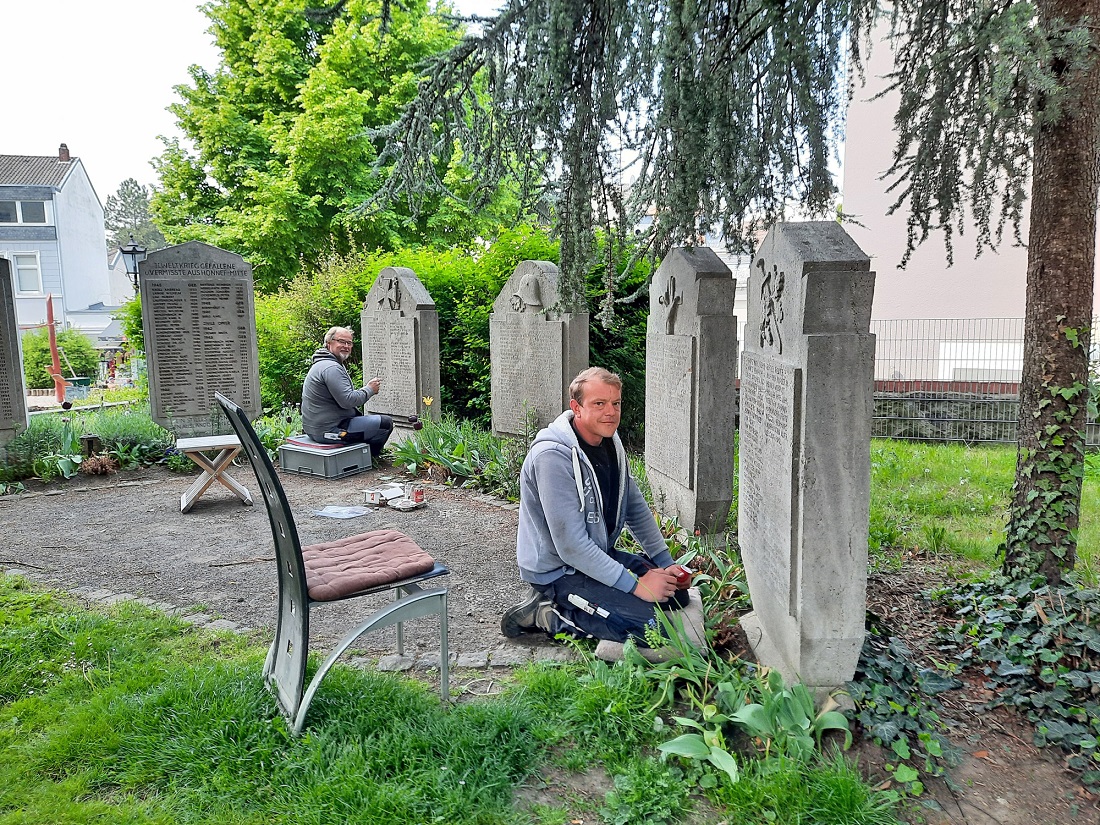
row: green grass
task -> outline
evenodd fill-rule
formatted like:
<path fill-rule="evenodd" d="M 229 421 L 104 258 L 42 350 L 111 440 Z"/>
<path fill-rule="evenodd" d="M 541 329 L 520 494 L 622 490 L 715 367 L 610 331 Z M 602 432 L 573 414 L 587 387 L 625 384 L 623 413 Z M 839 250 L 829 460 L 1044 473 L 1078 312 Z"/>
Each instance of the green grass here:
<path fill-rule="evenodd" d="M 1013 445 L 983 445 L 935 444 L 876 439 L 871 443 L 871 497 L 870 550 L 885 556 L 892 550 L 919 549 L 950 553 L 989 568 L 997 566 L 996 549 L 1003 540 L 1015 468 L 1016 451 Z M 1087 472 L 1083 491 L 1077 568 L 1086 583 L 1096 583 L 1100 568 L 1100 463 L 1096 472 Z"/>
<path fill-rule="evenodd" d="M 797 823 L 829 825 L 886 825 L 897 822 L 892 795 L 870 790 L 861 780 L 857 771 L 840 756 L 820 758 L 808 767 L 789 761 L 778 760 L 768 763 L 749 763 L 740 782 L 723 787 L 716 797 L 725 807 L 723 821 L 730 825 L 757 825 L 761 823 Z"/>
<path fill-rule="evenodd" d="M 292 737 L 259 677 L 264 650 L 244 637 L 197 630 L 173 619 L 126 602 L 103 613 L 81 609 L 18 578 L 0 576 L 0 825 L 27 823 L 403 823 L 562 825 L 577 805 L 600 809 L 605 822 L 690 822 L 698 800 L 679 768 L 658 760 L 654 745 L 668 735 L 656 721 L 653 684 L 624 664 L 534 665 L 518 670 L 505 693 L 442 708 L 434 689 L 417 681 L 338 665 L 326 678 L 301 738 Z M 818 781 L 819 766 L 786 769 L 787 787 L 781 789 L 771 770 L 746 768 L 739 821 L 759 821 L 770 810 L 798 810 L 804 824 L 881 823 L 891 800 L 864 787 L 843 760 L 827 770 L 842 778 Z M 565 786 L 559 796 L 516 808 L 512 792 L 550 759 L 575 772 L 607 769 L 615 787 L 601 800 L 581 800 Z M 712 806 L 729 788 L 712 791 Z M 799 798 L 772 799 L 773 792 Z"/>
<path fill-rule="evenodd" d="M 445 711 L 427 685 L 393 676 L 342 668 L 331 674 L 312 708 L 308 734 L 298 739 L 290 736 L 260 678 L 263 649 L 248 646 L 241 638 L 190 631 L 184 625 L 130 605 L 107 615 L 68 608 L 54 597 L 26 589 L 14 578 L 0 584 L 0 823 L 158 822 L 392 822 L 503 823 L 511 820 L 511 789 L 538 761 L 532 709 L 509 699 L 467 704 Z"/>

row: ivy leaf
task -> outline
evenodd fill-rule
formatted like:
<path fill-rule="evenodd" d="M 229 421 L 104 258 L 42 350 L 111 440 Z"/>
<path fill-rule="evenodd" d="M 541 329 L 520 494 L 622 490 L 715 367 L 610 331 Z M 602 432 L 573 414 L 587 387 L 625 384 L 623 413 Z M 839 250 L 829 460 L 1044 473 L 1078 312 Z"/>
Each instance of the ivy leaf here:
<path fill-rule="evenodd" d="M 961 683 L 958 679 L 943 674 L 933 669 L 929 668 L 923 670 L 918 673 L 918 684 L 921 691 L 930 695 L 936 695 L 943 692 L 960 687 Z"/>
<path fill-rule="evenodd" d="M 899 764 L 893 773 L 895 778 L 898 782 L 907 783 L 915 781 L 919 775 L 918 771 L 910 766 L 905 764 Z"/>

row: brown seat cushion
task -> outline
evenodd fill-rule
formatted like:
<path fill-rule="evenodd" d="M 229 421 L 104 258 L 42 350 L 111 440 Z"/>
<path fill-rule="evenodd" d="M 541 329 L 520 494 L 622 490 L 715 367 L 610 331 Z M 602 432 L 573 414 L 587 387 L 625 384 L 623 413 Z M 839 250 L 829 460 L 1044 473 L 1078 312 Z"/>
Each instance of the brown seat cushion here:
<path fill-rule="evenodd" d="M 331 601 L 359 592 L 423 574 L 433 569 L 435 560 L 408 536 L 398 531 L 385 529 L 367 532 L 335 541 L 305 546 L 302 550 L 309 596 L 316 601 Z"/>

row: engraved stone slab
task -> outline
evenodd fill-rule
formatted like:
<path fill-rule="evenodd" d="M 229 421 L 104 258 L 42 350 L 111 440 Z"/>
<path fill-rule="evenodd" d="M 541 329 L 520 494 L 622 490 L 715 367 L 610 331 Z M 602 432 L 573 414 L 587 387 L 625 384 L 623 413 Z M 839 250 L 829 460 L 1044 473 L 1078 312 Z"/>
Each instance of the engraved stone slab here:
<path fill-rule="evenodd" d="M 10 263 L 7 259 L 0 259 L 0 447 L 10 441 L 20 432 L 27 428 L 28 423 L 20 341 L 14 303 L 14 286 Z"/>
<path fill-rule="evenodd" d="M 670 335 L 666 336 L 647 336 L 647 358 L 646 459 L 649 466 L 667 476 L 679 479 L 690 489 L 694 486 L 693 469 L 693 450 L 683 448 L 694 441 L 689 430 L 687 438 L 670 436 L 668 426 L 678 427 L 680 437 L 684 435 L 683 429 L 691 427 L 694 417 L 695 386 L 694 382 L 695 348 L 695 337 Z M 661 422 L 663 426 L 648 426 L 650 421 Z"/>
<path fill-rule="evenodd" d="M 741 620 L 760 663 L 778 668 L 786 678 L 821 688 L 834 688 L 852 679 L 864 638 L 870 474 L 869 445 L 873 395 L 874 337 L 868 334 L 874 279 L 869 260 L 836 222 L 780 223 L 767 234 L 755 258 L 749 280 L 745 351 L 742 357 L 739 493 L 739 540 L 755 611 Z"/>
<path fill-rule="evenodd" d="M 646 469 L 657 508 L 691 532 L 711 533 L 723 529 L 732 503 L 736 401 L 737 318 L 732 314 L 737 287 L 730 271 L 709 247 L 671 249 L 666 255 L 651 284 L 646 349 Z"/>
<path fill-rule="evenodd" d="M 756 564 L 756 572 L 766 591 L 784 605 L 790 605 L 793 589 L 791 555 L 794 526 L 797 522 L 799 471 L 795 458 L 799 452 L 801 370 L 749 352 L 743 357 L 740 406 L 740 469 L 738 537 L 760 551 Z"/>
<path fill-rule="evenodd" d="M 530 428 L 538 429 L 548 424 L 568 406 L 568 387 L 573 378 L 588 366 L 588 313 L 559 306 L 559 270 L 554 264 L 544 261 L 522 261 L 496 298 L 490 318 L 491 401 L 493 433 L 497 435 L 527 436 Z"/>
<path fill-rule="evenodd" d="M 438 317 L 434 302 L 413 270 L 402 267 L 386 267 L 379 274 L 366 297 L 361 316 L 363 368 L 365 380 L 378 375 L 382 380 L 380 392 L 367 403 L 368 412 L 392 415 L 397 426 L 407 426 L 409 416 L 430 417 L 438 422 L 440 414 L 439 342 Z M 430 405 L 424 402 L 425 397 L 433 399 Z"/>
<path fill-rule="evenodd" d="M 217 391 L 238 403 L 252 419 L 261 413 L 252 267 L 239 255 L 199 242 L 193 241 L 153 252 L 139 264 L 139 284 L 153 420 L 182 439 L 231 432 L 213 399 Z"/>
<path fill-rule="evenodd" d="M 568 403 L 567 382 L 563 388 L 563 375 L 565 324 L 559 321 L 545 321 L 533 315 L 511 316 L 490 322 L 490 351 L 498 356 L 492 360 L 491 376 L 496 397 L 511 395 L 506 388 L 522 388 L 523 397 L 517 404 L 513 401 L 494 406 L 494 428 L 498 433 L 524 434 L 528 415 L 540 426 L 556 417 Z"/>

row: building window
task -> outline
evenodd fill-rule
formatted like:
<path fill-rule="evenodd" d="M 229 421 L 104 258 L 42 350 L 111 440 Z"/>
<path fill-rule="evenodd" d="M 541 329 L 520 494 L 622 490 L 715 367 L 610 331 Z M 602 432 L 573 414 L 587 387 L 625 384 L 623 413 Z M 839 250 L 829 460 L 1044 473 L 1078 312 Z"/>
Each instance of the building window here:
<path fill-rule="evenodd" d="M 41 294 L 42 290 L 41 275 L 37 253 L 23 254 L 12 254 L 12 262 L 14 270 L 16 290 L 20 293 L 30 293 Z"/>
<path fill-rule="evenodd" d="M 0 200 L 0 223 L 46 224 L 46 214 L 45 201 L 24 201 Z"/>
<path fill-rule="evenodd" d="M 21 201 L 20 207 L 22 222 L 26 224 L 35 223 L 46 223 L 45 207 L 45 203 L 41 201 Z"/>

